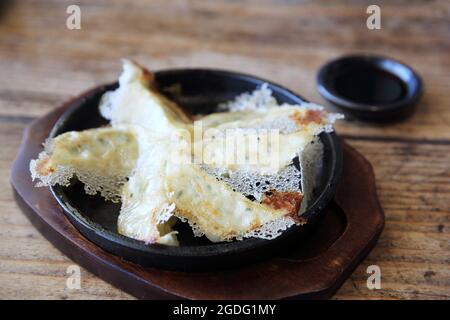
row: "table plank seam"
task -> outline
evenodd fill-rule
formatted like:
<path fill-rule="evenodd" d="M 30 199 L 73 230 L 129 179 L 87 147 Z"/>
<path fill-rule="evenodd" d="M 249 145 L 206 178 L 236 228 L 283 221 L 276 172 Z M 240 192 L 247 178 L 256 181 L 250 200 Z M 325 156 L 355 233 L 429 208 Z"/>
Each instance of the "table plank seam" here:
<path fill-rule="evenodd" d="M 376 136 L 358 135 L 358 136 L 350 134 L 339 134 L 339 136 L 345 139 L 353 140 L 370 141 L 378 142 L 395 143 L 421 144 L 442 145 L 450 145 L 450 140 L 444 139 L 428 139 L 406 138 L 398 137 L 380 136 Z"/>
<path fill-rule="evenodd" d="M 15 115 L 16 116 L 8 115 L 0 115 L 0 123 L 16 123 L 27 124 L 36 119 L 36 117 L 27 116 Z"/>

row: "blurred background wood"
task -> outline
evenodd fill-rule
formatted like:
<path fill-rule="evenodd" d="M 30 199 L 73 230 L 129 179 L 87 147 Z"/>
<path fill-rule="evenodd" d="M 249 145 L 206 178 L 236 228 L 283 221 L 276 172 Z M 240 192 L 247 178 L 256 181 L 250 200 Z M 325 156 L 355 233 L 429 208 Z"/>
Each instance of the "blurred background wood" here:
<path fill-rule="evenodd" d="M 275 81 L 318 103 L 326 104 L 316 91 L 316 74 L 320 66 L 328 60 L 347 53 L 364 52 L 384 54 L 405 62 L 415 68 L 424 79 L 425 93 L 414 115 L 406 121 L 389 125 L 376 125 L 347 120 L 338 125 L 337 131 L 373 163 L 377 179 L 379 196 L 386 213 L 386 226 L 378 245 L 336 294 L 335 299 L 410 299 L 450 299 L 450 3 L 446 1 L 375 1 L 381 7 L 381 30 L 367 30 L 366 25 L 366 9 L 373 1 L 277 1 L 273 0 L 219 1 L 163 1 L 121 0 L 77 1 L 81 9 L 81 30 L 66 29 L 67 7 L 72 1 L 49 0 L 7 1 L 0 2 L 0 117 L 0 239 L 0 298 L 63 299 L 127 299 L 131 297 L 83 270 L 80 290 L 68 290 L 66 268 L 73 263 L 51 246 L 28 221 L 14 202 L 9 182 L 10 165 L 16 153 L 24 126 L 34 118 L 43 115 L 71 97 L 95 85 L 115 80 L 119 72 L 121 57 L 132 57 L 151 69 L 179 67 L 212 67 L 242 71 Z M 382 290 L 368 290 L 366 268 L 373 264 L 380 266 L 382 274 Z"/>

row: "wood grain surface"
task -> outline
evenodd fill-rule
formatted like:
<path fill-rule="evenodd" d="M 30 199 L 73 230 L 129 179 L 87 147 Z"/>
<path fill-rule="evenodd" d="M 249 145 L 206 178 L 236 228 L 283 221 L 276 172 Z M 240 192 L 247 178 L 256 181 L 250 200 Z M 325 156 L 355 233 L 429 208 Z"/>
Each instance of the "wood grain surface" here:
<path fill-rule="evenodd" d="M 383 54 L 399 59 L 414 67 L 424 80 L 425 93 L 414 116 L 400 123 L 388 125 L 373 125 L 347 120 L 337 126 L 337 131 L 354 147 L 368 158 L 374 166 L 380 199 L 386 215 L 385 229 L 377 246 L 335 295 L 335 299 L 450 299 L 450 3 L 446 1 L 299 1 L 143 1 L 139 0 L 63 1 L 58 0 L 20 1 L 4 0 L 0 4 L 0 168 L 0 299 L 127 299 L 131 297 L 83 270 L 80 290 L 68 290 L 66 269 L 73 263 L 59 252 L 34 229 L 16 205 L 9 183 L 10 165 L 15 156 L 25 124 L 92 86 L 115 80 L 119 71 L 121 57 L 130 57 L 153 69 L 200 66 L 236 70 L 267 78 L 290 88 L 312 101 L 325 104 L 315 89 L 317 69 L 328 60 L 347 53 L 366 52 Z M 366 7 L 375 2 L 381 6 L 382 30 L 366 29 Z M 75 2 L 81 7 L 81 30 L 67 30 L 66 25 L 66 7 Z M 374 264 L 381 268 L 383 287 L 379 290 L 367 290 L 367 267 Z"/>

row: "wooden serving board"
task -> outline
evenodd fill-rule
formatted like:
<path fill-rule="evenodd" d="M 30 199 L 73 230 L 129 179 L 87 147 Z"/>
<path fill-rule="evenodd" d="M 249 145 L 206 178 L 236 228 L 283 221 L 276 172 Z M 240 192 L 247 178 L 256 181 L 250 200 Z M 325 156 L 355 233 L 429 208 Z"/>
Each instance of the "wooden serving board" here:
<path fill-rule="evenodd" d="M 343 174 L 334 199 L 327 209 L 327 213 L 312 232 L 297 246 L 269 260 L 240 268 L 210 272 L 178 272 L 143 267 L 126 261 L 103 250 L 82 236 L 67 219 L 62 210 L 47 188 L 36 188 L 30 178 L 29 163 L 42 149 L 42 143 L 48 135 L 55 122 L 70 103 L 31 123 L 24 131 L 23 140 L 12 168 L 11 181 L 19 205 L 39 231 L 62 252 L 81 266 L 115 286 L 139 298 L 150 299 L 180 298 L 193 299 L 237 299 L 330 298 L 375 244 L 384 226 L 384 214 L 377 197 L 373 171 L 369 161 L 343 141 L 344 167 Z"/>

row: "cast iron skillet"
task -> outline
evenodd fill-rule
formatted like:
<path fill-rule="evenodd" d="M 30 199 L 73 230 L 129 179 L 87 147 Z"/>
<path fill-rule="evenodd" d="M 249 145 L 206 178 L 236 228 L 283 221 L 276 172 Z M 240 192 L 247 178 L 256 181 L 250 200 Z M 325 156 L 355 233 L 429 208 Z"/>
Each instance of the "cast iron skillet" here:
<path fill-rule="evenodd" d="M 252 238 L 241 241 L 212 243 L 204 237 L 194 237 L 191 230 L 185 223 L 179 222 L 175 227 L 179 232 L 180 247 L 165 246 L 157 244 L 147 245 L 142 242 L 117 234 L 116 225 L 120 205 L 105 201 L 99 196 L 90 196 L 86 195 L 80 182 L 75 181 L 68 187 L 54 186 L 51 190 L 54 196 L 63 209 L 67 217 L 84 236 L 97 245 L 110 252 L 125 259 L 142 265 L 174 270 L 192 271 L 197 270 L 210 270 L 233 267 L 261 260 L 278 253 L 282 250 L 292 248 L 322 215 L 324 208 L 333 197 L 342 167 L 342 152 L 335 133 L 321 133 L 320 138 L 324 146 L 324 164 L 320 184 L 316 189 L 314 200 L 303 216 L 308 222 L 303 226 L 294 226 L 284 231 L 282 235 L 273 240 L 268 240 Z M 156 72 L 156 81 L 164 92 L 191 113 L 212 113 L 218 103 L 231 100 L 239 94 L 253 90 L 264 83 L 268 83 L 279 103 L 299 104 L 305 101 L 302 97 L 274 83 L 251 76 L 233 72 L 205 69 L 174 69 Z M 51 132 L 50 138 L 67 131 L 98 127 L 108 123 L 98 112 L 99 99 L 105 91 L 117 88 L 117 83 L 95 89 L 85 96 L 76 100 L 57 122 Z M 178 94 L 173 94 L 175 86 L 182 89 Z"/>

